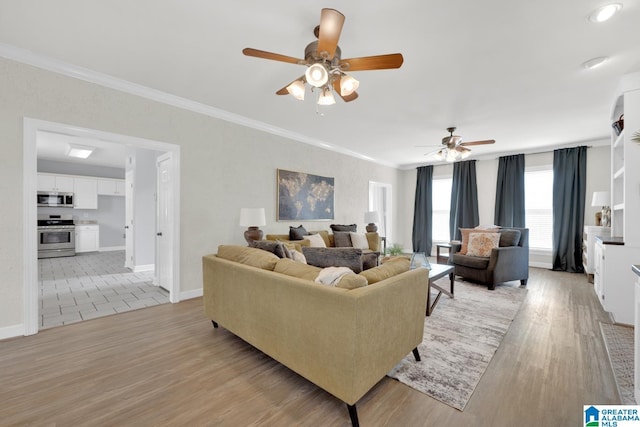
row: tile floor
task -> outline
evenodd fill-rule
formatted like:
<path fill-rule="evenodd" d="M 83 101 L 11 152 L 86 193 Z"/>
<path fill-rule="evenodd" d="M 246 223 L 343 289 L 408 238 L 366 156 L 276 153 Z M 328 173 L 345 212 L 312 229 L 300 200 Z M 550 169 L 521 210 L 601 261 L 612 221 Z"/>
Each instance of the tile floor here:
<path fill-rule="evenodd" d="M 74 257 L 38 259 L 40 294 L 40 329 L 58 326 L 169 302 L 169 294 L 165 289 L 152 285 L 153 271 L 134 273 L 124 267 L 124 251 L 79 253 Z"/>

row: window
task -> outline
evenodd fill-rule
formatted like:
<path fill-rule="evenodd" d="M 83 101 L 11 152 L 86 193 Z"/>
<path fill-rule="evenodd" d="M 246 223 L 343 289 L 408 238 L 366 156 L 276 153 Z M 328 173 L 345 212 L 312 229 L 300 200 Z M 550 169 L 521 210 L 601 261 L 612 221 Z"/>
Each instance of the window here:
<path fill-rule="evenodd" d="M 525 171 L 525 212 L 526 218 L 525 222 L 526 226 L 529 230 L 529 244 L 530 248 L 546 249 L 552 250 L 552 237 L 553 229 L 552 225 L 553 183 L 553 173 L 552 169 L 537 169 L 533 170 Z"/>
<path fill-rule="evenodd" d="M 451 190 L 452 184 L 452 178 L 434 178 L 432 182 L 432 238 L 433 242 L 449 242 L 451 238 L 449 233 L 450 211 Z"/>

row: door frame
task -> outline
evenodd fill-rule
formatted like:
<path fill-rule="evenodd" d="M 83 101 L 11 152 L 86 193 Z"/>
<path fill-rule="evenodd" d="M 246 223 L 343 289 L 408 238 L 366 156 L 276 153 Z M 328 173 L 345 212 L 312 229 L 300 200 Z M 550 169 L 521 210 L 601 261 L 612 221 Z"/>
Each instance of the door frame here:
<path fill-rule="evenodd" d="M 172 153 L 168 152 L 161 155 L 156 158 L 156 215 L 155 262 L 156 266 L 155 275 L 156 286 L 161 286 L 160 276 L 158 273 L 158 268 L 163 268 L 161 267 L 160 259 L 159 240 L 157 235 L 160 222 L 160 214 L 159 210 L 161 205 L 161 196 L 160 187 L 161 183 L 160 170 L 160 163 L 164 161 L 168 161 L 171 169 L 170 179 L 173 180 L 173 175 L 175 174 L 174 161 Z M 173 218 L 175 211 L 170 203 L 169 208 L 169 218 L 171 219 L 168 223 L 169 233 L 168 233 L 171 239 L 171 245 L 173 245 L 175 241 L 175 222 Z M 169 279 L 170 284 L 176 282 L 175 273 L 172 269 Z M 168 197 L 172 197 L 171 193 Z"/>
<path fill-rule="evenodd" d="M 168 152 L 172 153 L 174 164 L 174 172 L 171 189 L 173 193 L 173 225 L 174 239 L 172 247 L 173 255 L 173 282 L 170 287 L 170 302 L 175 303 L 180 301 L 179 289 L 180 267 L 179 263 L 180 251 L 180 146 L 174 144 L 80 127 L 67 124 L 46 121 L 25 117 L 23 121 L 23 281 L 24 285 L 23 300 L 23 313 L 24 335 L 32 335 L 37 333 L 39 328 L 38 313 L 39 292 L 38 287 L 37 238 L 37 204 L 33 196 L 37 191 L 37 131 L 44 131 L 60 133 L 73 136 L 106 140 L 110 142 L 123 144 L 136 148 Z"/>

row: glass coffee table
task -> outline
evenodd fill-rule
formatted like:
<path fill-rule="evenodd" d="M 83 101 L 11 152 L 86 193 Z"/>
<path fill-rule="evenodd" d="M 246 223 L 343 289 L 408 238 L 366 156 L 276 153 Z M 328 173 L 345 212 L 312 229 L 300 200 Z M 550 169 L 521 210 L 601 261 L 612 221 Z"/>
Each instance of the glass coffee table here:
<path fill-rule="evenodd" d="M 426 316 L 430 316 L 433 310 L 443 293 L 452 298 L 454 297 L 454 266 L 442 264 L 431 264 L 429 272 L 429 287 L 427 297 Z M 446 289 L 435 283 L 435 281 L 446 276 L 449 275 L 450 281 L 449 289 Z M 431 288 L 437 289 L 438 293 L 432 303 L 431 300 Z"/>

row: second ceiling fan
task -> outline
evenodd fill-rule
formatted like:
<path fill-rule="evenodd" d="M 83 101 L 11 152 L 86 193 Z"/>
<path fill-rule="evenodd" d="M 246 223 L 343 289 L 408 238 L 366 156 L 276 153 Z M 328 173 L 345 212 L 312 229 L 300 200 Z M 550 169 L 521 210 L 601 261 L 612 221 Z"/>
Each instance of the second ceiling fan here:
<path fill-rule="evenodd" d="M 341 58 L 341 50 L 338 44 L 345 18 L 343 14 L 334 9 L 324 8 L 321 13 L 320 25 L 315 27 L 314 33 L 318 40 L 306 45 L 304 59 L 297 58 L 251 48 L 246 48 L 242 51 L 244 55 L 283 62 L 307 66 L 306 73 L 275 93 L 279 95 L 289 94 L 302 101 L 306 91 L 306 83 L 312 86 L 311 90 L 319 89 L 318 105 L 330 105 L 335 103 L 334 90 L 346 103 L 355 100 L 358 96 L 356 90 L 360 83 L 346 72 L 370 70 L 378 70 L 399 68 L 403 62 L 402 54 L 398 53 L 383 55 L 344 59 Z"/>
<path fill-rule="evenodd" d="M 438 160 L 445 160 L 449 162 L 452 162 L 466 158 L 470 155 L 471 151 L 467 146 L 494 144 L 496 140 L 483 140 L 463 142 L 462 137 L 457 135 L 453 135 L 453 133 L 456 129 L 456 127 L 450 127 L 446 129 L 451 135 L 442 138 L 442 147 L 439 149 L 425 154 L 425 156 L 433 156 Z"/>

